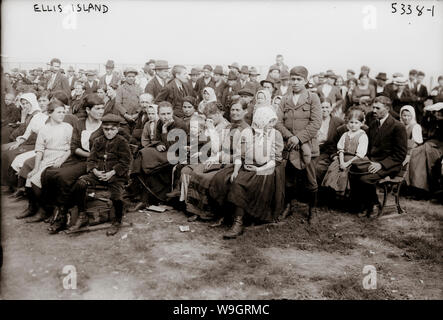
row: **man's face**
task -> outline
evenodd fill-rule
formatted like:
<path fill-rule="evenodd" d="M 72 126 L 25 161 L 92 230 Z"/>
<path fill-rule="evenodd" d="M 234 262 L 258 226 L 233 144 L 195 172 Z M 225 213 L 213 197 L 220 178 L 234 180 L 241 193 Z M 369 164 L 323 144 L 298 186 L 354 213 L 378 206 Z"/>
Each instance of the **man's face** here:
<path fill-rule="evenodd" d="M 191 74 L 190 77 L 192 81 L 192 82 L 196 82 L 198 79 L 199 75 L 197 74 Z"/>
<path fill-rule="evenodd" d="M 240 79 L 243 81 L 247 81 L 249 76 L 249 74 L 247 73 L 240 73 Z"/>
<path fill-rule="evenodd" d="M 276 56 L 276 61 L 277 65 L 282 65 L 283 63 L 283 57 L 279 57 L 281 56 L 277 57 Z"/>
<path fill-rule="evenodd" d="M 211 71 L 208 69 L 203 69 L 204 77 L 207 78 L 211 77 Z"/>
<path fill-rule="evenodd" d="M 361 73 L 364 75 L 368 76 L 369 74 L 369 70 L 365 68 L 363 68 L 362 70 L 361 68 Z"/>
<path fill-rule="evenodd" d="M 323 119 L 325 119 L 329 117 L 329 116 L 332 111 L 332 107 L 330 103 L 326 101 L 321 104 L 322 115 Z"/>
<path fill-rule="evenodd" d="M 159 117 L 162 122 L 165 123 L 173 119 L 173 112 L 172 108 L 168 107 L 160 107 L 159 113 Z"/>
<path fill-rule="evenodd" d="M 10 94 L 6 94 L 5 99 L 6 106 L 7 105 L 12 104 L 14 101 L 14 96 Z"/>
<path fill-rule="evenodd" d="M 118 133 L 118 126 L 117 126 L 113 124 L 106 124 L 102 126 L 102 127 L 105 137 L 109 140 L 113 139 Z"/>
<path fill-rule="evenodd" d="M 168 69 L 160 69 L 162 70 L 158 70 L 156 71 L 158 76 L 162 79 L 164 80 L 167 79 L 169 74 Z"/>
<path fill-rule="evenodd" d="M 247 112 L 247 110 L 243 110 L 241 106 L 242 105 L 235 103 L 237 104 L 233 104 L 230 111 L 230 115 L 231 119 L 235 121 L 239 121 L 243 119 Z"/>
<path fill-rule="evenodd" d="M 188 74 L 186 70 L 187 69 L 183 69 L 178 73 L 177 72 L 176 77 L 180 82 L 185 83 L 188 81 Z"/>
<path fill-rule="evenodd" d="M 35 73 L 37 77 L 40 77 L 43 73 L 43 71 L 41 70 L 36 70 Z"/>
<path fill-rule="evenodd" d="M 51 65 L 51 70 L 56 73 L 60 70 L 60 63 L 54 62 Z"/>
<path fill-rule="evenodd" d="M 413 82 L 416 80 L 416 75 L 412 74 L 409 74 L 409 79 L 412 83 Z"/>
<path fill-rule="evenodd" d="M 189 117 L 193 115 L 195 111 L 195 110 L 194 106 L 190 103 L 186 101 L 183 104 L 183 112 L 186 117 Z"/>
<path fill-rule="evenodd" d="M 222 75 L 218 74 L 214 74 L 214 76 L 213 77 L 215 82 L 219 82 L 222 78 Z"/>
<path fill-rule="evenodd" d="M 376 81 L 378 86 L 380 87 L 384 87 L 385 85 L 385 81 L 380 79 L 377 79 Z"/>
<path fill-rule="evenodd" d="M 147 115 L 149 120 L 152 121 L 156 119 L 156 113 L 154 108 L 153 107 L 149 107 L 147 111 Z"/>
<path fill-rule="evenodd" d="M 67 73 L 68 77 L 73 77 L 75 74 L 76 73 L 72 70 L 68 70 Z"/>
<path fill-rule="evenodd" d="M 354 74 L 350 72 L 347 72 L 346 76 L 348 81 L 350 79 L 353 78 L 354 78 Z"/>
<path fill-rule="evenodd" d="M 140 105 L 143 112 L 147 112 L 149 106 L 151 105 L 151 101 L 145 97 L 143 96 L 144 97 L 140 97 Z"/>
<path fill-rule="evenodd" d="M 229 67 L 229 71 L 231 71 L 238 76 L 239 72 L 239 70 L 238 69 L 233 67 Z"/>
<path fill-rule="evenodd" d="M 76 94 L 78 95 L 82 95 L 84 91 L 84 88 L 83 90 L 82 85 L 78 84 L 76 85 L 75 85 L 74 89 Z"/>
<path fill-rule="evenodd" d="M 325 83 L 326 80 L 325 77 L 320 76 L 319 78 L 318 76 L 318 83 L 321 84 Z"/>
<path fill-rule="evenodd" d="M 127 73 L 126 78 L 126 82 L 131 85 L 134 84 L 135 80 L 135 74 L 133 73 Z"/>
<path fill-rule="evenodd" d="M 379 102 L 375 102 L 373 105 L 373 111 L 376 118 L 380 119 L 384 118 L 389 111 L 389 110 L 384 104 Z"/>
<path fill-rule="evenodd" d="M 264 82 L 263 84 L 263 88 L 267 90 L 269 90 L 267 91 L 271 93 L 271 96 L 274 90 L 274 88 L 272 84 L 268 82 Z"/>
<path fill-rule="evenodd" d="M 247 103 L 249 104 L 252 100 L 253 98 L 253 96 L 247 95 L 241 95 L 241 99 Z"/>
<path fill-rule="evenodd" d="M 87 77 L 88 82 L 92 82 L 94 80 L 95 76 L 92 74 L 88 74 Z"/>
<path fill-rule="evenodd" d="M 113 68 L 106 67 L 106 73 L 107 75 L 111 75 L 113 71 Z"/>
<path fill-rule="evenodd" d="M 152 63 L 148 64 L 148 67 L 151 72 L 154 68 L 155 66 L 155 63 Z"/>
<path fill-rule="evenodd" d="M 105 95 L 105 91 L 101 88 L 100 87 L 97 91 L 97 95 L 102 99 L 104 99 L 106 94 Z"/>
<path fill-rule="evenodd" d="M 330 77 L 327 78 L 327 83 L 332 86 L 333 85 L 335 84 L 335 79 Z"/>
<path fill-rule="evenodd" d="M 277 80 L 278 79 L 279 79 L 280 74 L 279 70 L 272 70 L 270 73 L 270 77 Z"/>
<path fill-rule="evenodd" d="M 421 76 L 417 76 L 417 83 L 420 84 L 423 82 L 424 78 L 424 76 L 420 75 Z"/>
<path fill-rule="evenodd" d="M 40 107 L 43 110 L 41 111 L 45 111 L 46 110 L 49 103 L 49 100 L 47 96 L 43 96 L 38 99 L 38 103 Z"/>
<path fill-rule="evenodd" d="M 258 75 L 250 75 L 252 74 L 249 75 L 250 81 L 252 81 L 256 82 L 258 77 Z"/>
<path fill-rule="evenodd" d="M 302 91 L 307 83 L 307 79 L 304 78 L 304 77 L 296 75 L 294 75 L 290 77 L 290 80 L 292 87 L 293 92 L 298 93 Z"/>

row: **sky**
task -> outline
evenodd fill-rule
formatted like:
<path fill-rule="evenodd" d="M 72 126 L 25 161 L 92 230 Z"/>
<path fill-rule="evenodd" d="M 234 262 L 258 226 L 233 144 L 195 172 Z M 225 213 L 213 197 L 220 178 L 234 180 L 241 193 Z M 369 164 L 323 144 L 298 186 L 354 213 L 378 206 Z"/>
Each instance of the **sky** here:
<path fill-rule="evenodd" d="M 62 66 L 72 63 L 95 63 L 103 65 L 108 59 L 113 59 L 117 64 L 133 64 L 141 66 L 150 59 L 165 59 L 172 65 L 177 64 L 192 65 L 216 64 L 227 65 L 233 62 L 261 67 L 267 67 L 274 63 L 276 54 L 283 54 L 287 65 L 305 65 L 312 74 L 330 69 L 342 75 L 349 68 L 359 71 L 361 65 L 371 66 L 371 76 L 383 70 L 389 76 L 398 71 L 406 74 L 412 68 L 422 70 L 429 76 L 437 76 L 443 73 L 443 1 L 404 2 L 413 4 L 413 14 L 403 14 L 399 3 L 395 14 L 389 1 L 223 1 L 94 1 L 108 7 L 108 12 L 79 12 L 74 14 L 66 12 L 34 12 L 36 3 L 39 9 L 44 5 L 67 7 L 78 4 L 89 4 L 81 1 L 52 1 L 4 0 L 2 4 L 1 30 L 2 38 L 1 54 L 6 69 L 10 64 L 4 62 L 31 62 L 46 63 L 53 57 L 61 58 Z M 415 5 L 424 6 L 423 14 L 419 17 Z M 425 9 L 434 7 L 434 17 Z"/>

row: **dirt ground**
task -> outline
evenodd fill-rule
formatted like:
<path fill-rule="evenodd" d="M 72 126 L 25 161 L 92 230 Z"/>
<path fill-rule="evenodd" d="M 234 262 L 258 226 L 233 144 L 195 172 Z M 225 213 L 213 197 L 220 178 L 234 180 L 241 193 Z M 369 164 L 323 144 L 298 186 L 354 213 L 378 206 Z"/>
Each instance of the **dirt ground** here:
<path fill-rule="evenodd" d="M 1 283 L 1 299 L 442 299 L 443 279 L 441 275 L 443 246 L 442 225 L 443 217 L 442 206 L 425 201 L 401 200 L 408 214 L 384 219 L 372 220 L 333 210 L 320 209 L 317 224 L 310 226 L 305 222 L 306 208 L 302 205 L 296 206 L 294 214 L 280 224 L 249 227 L 239 239 L 226 241 L 221 238 L 226 228 L 210 229 L 205 222 L 187 222 L 186 216 L 180 212 L 149 213 L 131 212 L 126 214 L 124 220 L 134 225 L 123 229 L 115 237 L 107 237 L 104 230 L 72 235 L 63 234 L 47 235 L 45 223 L 28 224 L 13 217 L 26 207 L 25 201 L 14 202 L 2 196 L 2 240 L 4 255 Z M 362 272 L 365 265 L 373 265 L 377 272 L 377 288 L 373 290 L 364 289 L 362 283 L 365 276 Z M 73 265 L 77 272 L 77 289 L 71 290 L 63 288 L 63 267 Z M 179 225 L 190 225 L 190 232 L 180 232 Z"/>

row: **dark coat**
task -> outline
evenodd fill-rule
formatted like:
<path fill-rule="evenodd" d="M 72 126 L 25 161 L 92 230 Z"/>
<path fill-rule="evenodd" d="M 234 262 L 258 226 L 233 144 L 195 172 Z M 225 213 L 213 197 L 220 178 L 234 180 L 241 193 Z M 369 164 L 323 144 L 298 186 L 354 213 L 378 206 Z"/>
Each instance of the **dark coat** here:
<path fill-rule="evenodd" d="M 121 78 L 115 73 L 113 73 L 112 76 L 110 84 L 113 84 L 119 86 L 121 82 Z M 106 74 L 99 78 L 99 86 L 107 86 L 106 81 Z"/>
<path fill-rule="evenodd" d="M 322 90 L 322 89 L 324 85 L 323 84 L 317 87 L 317 94 L 318 94 L 320 98 L 328 98 L 331 100 L 332 104 L 337 103 L 343 100 L 343 98 L 338 87 L 334 86 L 332 86 L 331 90 L 328 95 L 329 96 L 325 96 Z"/>
<path fill-rule="evenodd" d="M 338 141 L 341 136 L 337 139 L 336 139 L 338 135 L 338 128 L 344 124 L 343 120 L 337 117 L 333 116 L 332 115 L 329 124 L 327 139 L 321 146 L 320 144 L 320 152 L 321 154 L 325 154 L 332 155 L 337 152 L 337 145 Z M 345 128 L 346 130 L 346 126 L 344 126 Z"/>
<path fill-rule="evenodd" d="M 108 172 L 112 170 L 116 170 L 116 176 L 121 177 L 127 177 L 132 158 L 131 152 L 128 141 L 124 137 L 118 134 L 111 140 L 109 140 L 103 135 L 97 137 L 94 141 L 91 151 L 90 156 L 87 161 L 87 172 L 91 172 L 95 168 L 102 171 Z"/>
<path fill-rule="evenodd" d="M 367 154 L 370 160 L 381 164 L 384 171 L 398 171 L 401 167 L 407 153 L 407 136 L 405 126 L 390 115 L 388 117 L 379 129 L 376 121 L 371 121 L 369 124 L 368 135 L 369 141 L 368 152 Z"/>
<path fill-rule="evenodd" d="M 49 91 L 53 92 L 58 91 L 62 91 L 66 93 L 68 97 L 71 97 L 71 88 L 69 84 L 68 80 L 64 75 L 59 72 L 58 72 L 55 79 L 54 83 L 51 90 Z"/>
<path fill-rule="evenodd" d="M 213 78 L 211 76 L 211 79 L 208 84 L 205 83 L 204 78 L 204 77 L 197 79 L 196 85 L 194 89 L 195 92 L 199 101 L 203 100 L 202 93 L 203 95 L 203 89 L 206 87 L 210 87 L 214 89 L 215 91 L 215 82 Z"/>
<path fill-rule="evenodd" d="M 145 88 L 144 92 L 152 95 L 154 99 L 156 99 L 160 92 L 164 87 L 161 85 L 156 76 L 154 78 L 149 81 Z"/>
<path fill-rule="evenodd" d="M 188 83 L 182 84 L 182 91 L 180 91 L 175 80 L 174 80 L 169 83 L 163 88 L 155 99 L 155 103 L 158 104 L 159 102 L 166 101 L 170 102 L 173 106 L 174 115 L 180 118 L 184 117 L 182 109 L 183 105 L 183 100 L 185 96 L 194 96 L 194 92 Z"/>
<path fill-rule="evenodd" d="M 97 92 L 99 86 L 99 82 L 96 80 L 94 80 L 92 86 L 90 85 L 88 81 L 86 81 L 84 85 L 85 87 L 85 92 L 86 94 L 95 93 Z"/>

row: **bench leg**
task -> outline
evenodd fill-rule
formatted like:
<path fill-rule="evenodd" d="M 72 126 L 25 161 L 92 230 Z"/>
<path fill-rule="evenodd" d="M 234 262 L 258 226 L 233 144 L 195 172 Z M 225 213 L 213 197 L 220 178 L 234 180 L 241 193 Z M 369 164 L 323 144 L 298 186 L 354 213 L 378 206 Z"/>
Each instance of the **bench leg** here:
<path fill-rule="evenodd" d="M 383 199 L 380 211 L 378 215 L 378 217 L 382 216 L 383 214 L 384 209 L 387 201 L 388 193 L 388 187 L 386 183 L 384 183 L 383 186 Z"/>
<path fill-rule="evenodd" d="M 398 214 L 402 214 L 406 212 L 401 208 L 399 198 L 400 198 L 400 194 L 401 184 L 403 183 L 398 183 L 396 187 L 397 188 L 395 194 L 395 201 L 398 213 Z"/>

